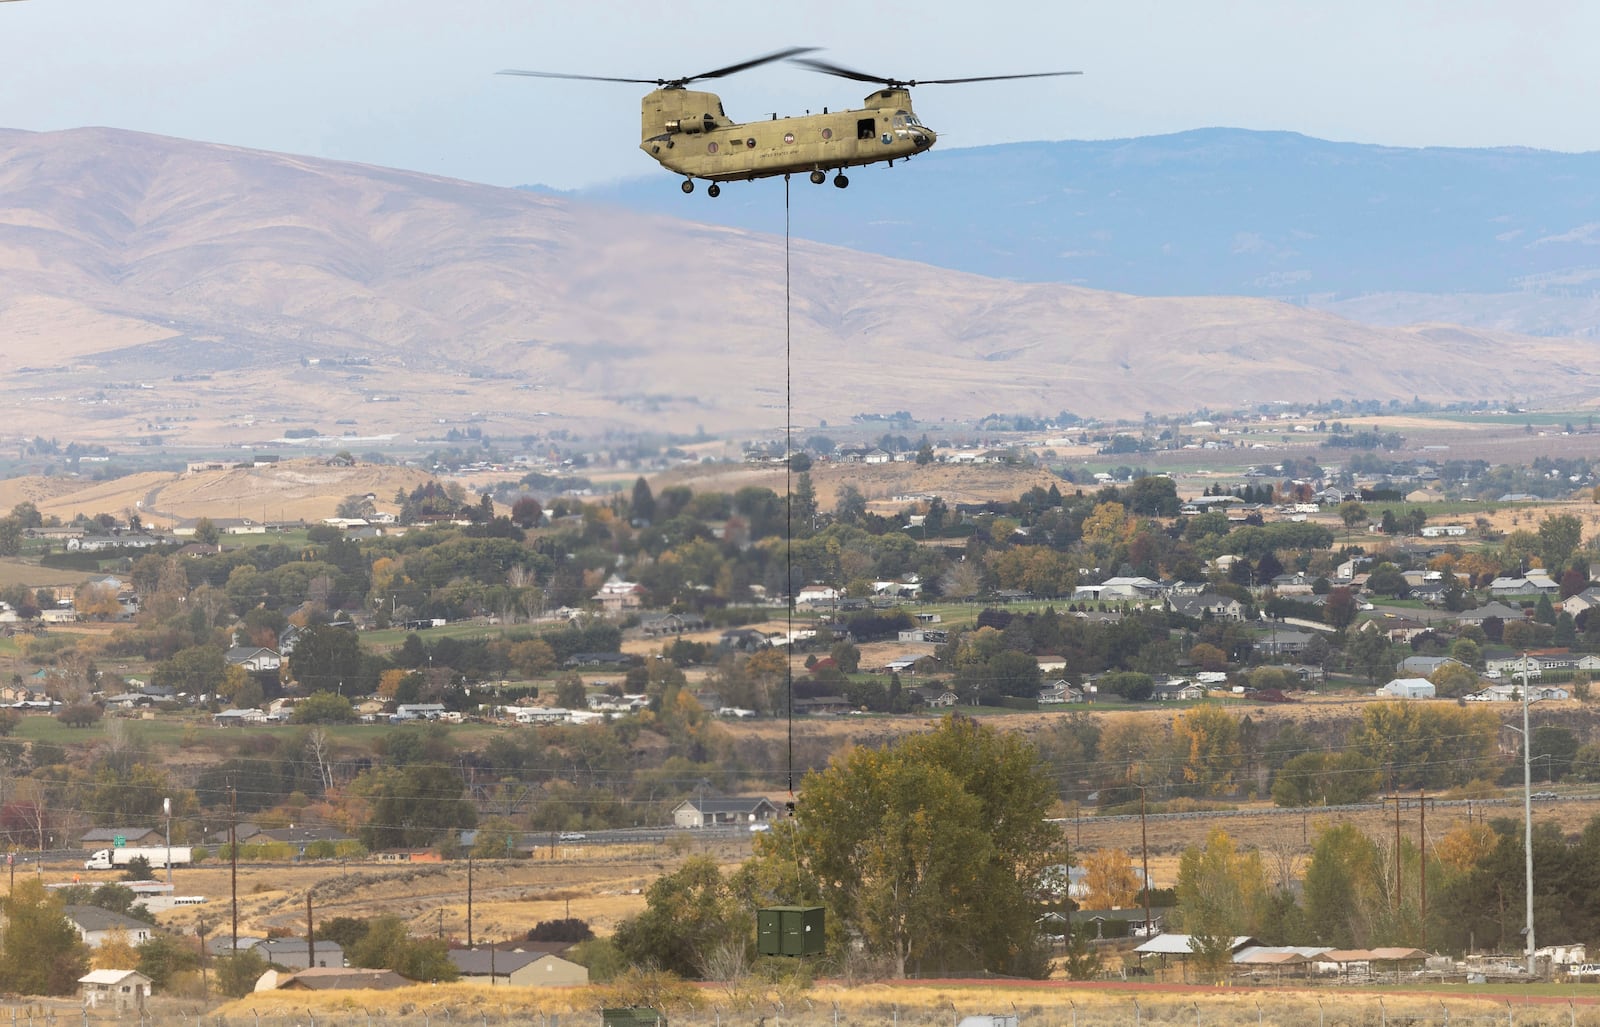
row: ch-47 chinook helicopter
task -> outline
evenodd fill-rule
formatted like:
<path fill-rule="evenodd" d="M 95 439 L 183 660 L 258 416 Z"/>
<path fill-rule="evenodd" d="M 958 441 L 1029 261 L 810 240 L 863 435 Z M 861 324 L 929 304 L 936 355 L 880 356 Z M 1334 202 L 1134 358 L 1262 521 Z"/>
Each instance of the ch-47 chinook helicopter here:
<path fill-rule="evenodd" d="M 718 183 L 804 173 L 819 186 L 835 170 L 834 185 L 842 189 L 850 184 L 844 168 L 905 159 L 932 148 L 938 136 L 914 115 L 909 89 L 920 84 L 957 84 L 1081 74 L 1070 71 L 905 81 L 863 73 L 814 59 L 793 59 L 816 48 L 789 48 L 732 65 L 677 79 L 642 79 L 506 69 L 499 74 L 657 85 L 641 102 L 641 148 L 667 169 L 683 176 L 682 192 L 693 193 L 695 178 L 709 180 L 708 194 L 714 198 L 722 192 Z M 685 88 L 694 81 L 718 78 L 786 58 L 813 71 L 882 86 L 866 97 L 863 108 L 743 123 L 728 118 L 717 94 Z"/>

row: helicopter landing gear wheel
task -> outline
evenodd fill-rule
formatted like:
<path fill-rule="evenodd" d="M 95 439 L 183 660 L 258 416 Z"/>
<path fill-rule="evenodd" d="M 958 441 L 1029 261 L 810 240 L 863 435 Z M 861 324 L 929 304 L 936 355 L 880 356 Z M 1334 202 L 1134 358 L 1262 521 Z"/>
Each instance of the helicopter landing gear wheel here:
<path fill-rule="evenodd" d="M 687 179 L 681 183 L 681 189 L 683 193 L 688 194 L 693 192 L 695 187 L 693 182 L 691 179 Z"/>
<path fill-rule="evenodd" d="M 713 198 L 715 198 L 719 196 L 721 192 L 720 186 L 715 183 L 708 186 L 707 195 Z"/>
<path fill-rule="evenodd" d="M 849 179 L 842 173 L 836 176 L 833 183 L 836 188 L 842 189 L 847 188 L 849 184 Z"/>
<path fill-rule="evenodd" d="M 823 184 L 826 179 L 825 173 L 820 170 L 815 170 L 810 173 L 810 181 L 814 184 L 819 185 Z"/>

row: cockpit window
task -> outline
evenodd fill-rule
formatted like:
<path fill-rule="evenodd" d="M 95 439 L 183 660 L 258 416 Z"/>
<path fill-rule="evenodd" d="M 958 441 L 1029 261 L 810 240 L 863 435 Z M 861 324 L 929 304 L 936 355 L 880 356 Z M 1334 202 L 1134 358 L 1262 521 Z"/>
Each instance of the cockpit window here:
<path fill-rule="evenodd" d="M 900 115 L 894 116 L 894 125 L 901 128 L 906 127 L 907 122 L 907 118 Z"/>

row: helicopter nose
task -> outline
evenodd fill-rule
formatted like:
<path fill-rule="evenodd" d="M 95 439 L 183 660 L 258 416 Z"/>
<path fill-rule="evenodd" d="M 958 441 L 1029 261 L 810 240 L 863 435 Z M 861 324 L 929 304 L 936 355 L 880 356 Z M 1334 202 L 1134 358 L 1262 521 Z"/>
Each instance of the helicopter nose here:
<path fill-rule="evenodd" d="M 920 150 L 925 150 L 931 148 L 936 141 L 937 137 L 936 133 L 924 126 L 914 135 L 914 141 Z"/>

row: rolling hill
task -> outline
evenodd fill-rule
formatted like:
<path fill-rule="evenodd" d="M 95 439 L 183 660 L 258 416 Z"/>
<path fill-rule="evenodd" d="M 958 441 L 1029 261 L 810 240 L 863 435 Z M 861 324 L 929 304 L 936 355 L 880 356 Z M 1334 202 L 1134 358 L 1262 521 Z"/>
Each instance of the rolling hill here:
<path fill-rule="evenodd" d="M 0 407 L 13 431 L 123 447 L 139 442 L 200 449 L 225 445 L 291 446 L 284 433 L 309 426 L 329 434 L 326 444 L 357 450 L 393 439 L 434 439 L 465 423 L 497 436 L 608 431 L 774 433 L 784 422 L 786 332 L 782 238 L 418 174 L 100 129 L 51 133 L 0 132 Z M 1586 345 L 1450 327 L 1378 328 L 1262 298 L 1144 298 L 1056 284 L 1010 282 L 808 242 L 793 246 L 790 346 L 796 423 L 847 420 L 854 412 L 908 410 L 918 417 L 960 419 L 1000 411 L 1113 415 L 1321 397 L 1581 399 L 1600 384 Z"/>

